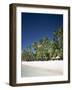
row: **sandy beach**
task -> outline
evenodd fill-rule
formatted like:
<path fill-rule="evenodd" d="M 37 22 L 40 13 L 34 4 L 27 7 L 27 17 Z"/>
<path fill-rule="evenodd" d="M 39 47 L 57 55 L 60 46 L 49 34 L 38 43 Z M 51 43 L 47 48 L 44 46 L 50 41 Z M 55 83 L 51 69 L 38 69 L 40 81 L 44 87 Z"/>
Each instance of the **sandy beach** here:
<path fill-rule="evenodd" d="M 21 70 L 21 76 L 23 77 L 27 77 L 40 76 L 50 76 L 63 75 L 63 60 L 58 61 L 60 60 L 56 60 L 54 61 L 22 61 Z"/>

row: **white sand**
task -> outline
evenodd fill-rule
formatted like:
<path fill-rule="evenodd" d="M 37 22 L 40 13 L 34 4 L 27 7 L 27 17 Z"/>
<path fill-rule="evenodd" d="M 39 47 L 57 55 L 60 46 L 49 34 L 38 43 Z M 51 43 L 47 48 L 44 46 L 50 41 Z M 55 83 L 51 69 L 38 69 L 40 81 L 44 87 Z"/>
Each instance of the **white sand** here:
<path fill-rule="evenodd" d="M 27 65 L 33 67 L 37 67 L 47 69 L 58 70 L 62 70 L 63 68 L 63 60 L 58 61 L 60 60 L 56 60 L 54 61 L 22 61 L 23 66 L 24 65 Z"/>
<path fill-rule="evenodd" d="M 63 60 L 58 61 L 60 60 L 55 60 L 53 61 L 22 61 L 22 65 L 21 69 L 22 67 L 21 71 L 21 75 L 24 76 L 36 76 L 40 75 L 41 76 L 46 75 L 44 76 L 49 75 L 62 75 L 63 73 Z"/>

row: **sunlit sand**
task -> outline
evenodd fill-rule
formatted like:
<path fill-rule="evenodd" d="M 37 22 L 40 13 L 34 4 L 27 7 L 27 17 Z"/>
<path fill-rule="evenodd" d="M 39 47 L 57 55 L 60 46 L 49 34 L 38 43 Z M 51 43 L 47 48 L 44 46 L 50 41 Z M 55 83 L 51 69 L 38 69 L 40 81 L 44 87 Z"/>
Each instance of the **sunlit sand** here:
<path fill-rule="evenodd" d="M 63 60 L 58 61 L 60 60 L 56 60 L 54 61 L 22 61 L 21 70 L 21 76 L 23 77 L 27 77 L 40 76 L 50 76 L 63 75 Z"/>

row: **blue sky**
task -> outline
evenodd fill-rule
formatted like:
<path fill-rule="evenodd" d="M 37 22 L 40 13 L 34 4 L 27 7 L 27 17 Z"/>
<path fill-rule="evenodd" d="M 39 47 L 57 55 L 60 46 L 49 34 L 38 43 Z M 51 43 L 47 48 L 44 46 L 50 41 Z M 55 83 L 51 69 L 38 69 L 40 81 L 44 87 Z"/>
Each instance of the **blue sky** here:
<path fill-rule="evenodd" d="M 21 16 L 22 14 L 21 18 L 22 24 L 21 23 L 22 27 L 21 25 L 22 33 L 21 37 L 22 36 L 21 38 L 22 50 L 26 48 L 27 46 L 32 45 L 33 42 L 37 41 L 42 38 L 46 36 L 50 38 L 48 39 L 53 39 L 53 32 L 57 30 L 61 25 L 62 28 L 63 24 L 63 15 L 51 14 L 47 14 L 33 13 L 22 13 Z"/>

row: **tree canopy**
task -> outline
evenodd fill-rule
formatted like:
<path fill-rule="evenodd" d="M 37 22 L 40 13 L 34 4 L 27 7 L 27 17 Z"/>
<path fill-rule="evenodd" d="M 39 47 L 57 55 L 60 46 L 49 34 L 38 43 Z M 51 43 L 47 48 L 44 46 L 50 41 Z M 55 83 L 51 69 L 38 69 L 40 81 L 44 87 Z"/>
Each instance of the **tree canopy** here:
<path fill-rule="evenodd" d="M 32 43 L 33 44 L 26 47 L 28 48 L 26 48 L 22 51 L 22 55 L 20 56 L 22 56 L 22 60 L 27 61 L 40 61 L 38 60 L 42 61 L 45 60 L 43 61 L 47 60 L 45 61 L 57 59 L 59 56 L 59 59 L 63 59 L 63 29 L 61 26 L 59 29 L 54 32 L 53 33 L 53 39 L 52 40 L 48 38 L 50 37 L 46 36 L 37 41 Z"/>

